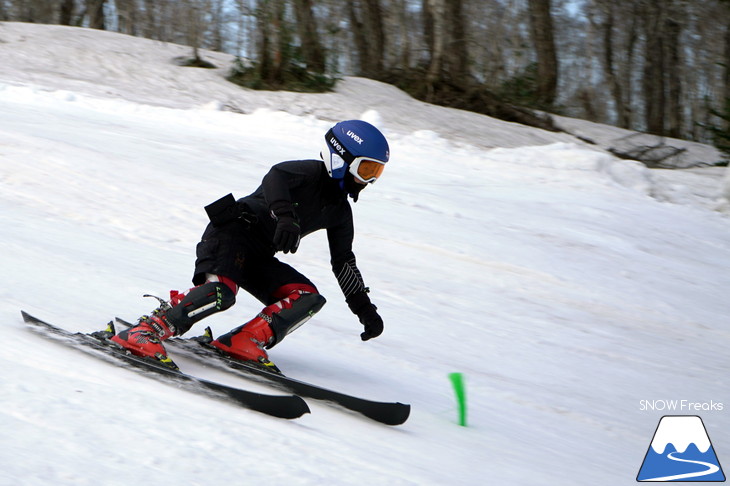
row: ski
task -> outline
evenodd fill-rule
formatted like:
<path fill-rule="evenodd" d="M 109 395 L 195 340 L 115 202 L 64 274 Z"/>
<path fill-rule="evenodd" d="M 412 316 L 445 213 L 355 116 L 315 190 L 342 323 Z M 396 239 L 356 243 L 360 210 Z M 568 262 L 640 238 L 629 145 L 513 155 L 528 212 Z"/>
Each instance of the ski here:
<path fill-rule="evenodd" d="M 328 389 L 289 377 L 279 372 L 275 372 L 253 362 L 250 363 L 230 358 L 208 344 L 212 339 L 210 328 L 206 328 L 206 335 L 196 338 L 172 338 L 165 341 L 165 345 L 170 345 L 176 350 L 207 364 L 231 371 L 245 378 L 267 383 L 280 389 L 305 397 L 325 401 L 361 414 L 370 419 L 388 425 L 401 425 L 408 419 L 410 412 L 410 405 L 397 402 L 379 402 L 361 398 Z M 128 327 L 133 324 L 116 317 L 117 322 Z"/>
<path fill-rule="evenodd" d="M 278 396 L 258 393 L 237 388 L 189 375 L 151 358 L 142 358 L 129 353 L 107 339 L 79 332 L 71 332 L 37 318 L 21 310 L 22 317 L 32 330 L 46 337 L 67 345 L 108 362 L 116 364 L 181 388 L 210 397 L 230 402 L 249 409 L 279 418 L 293 419 L 310 412 L 307 404 L 301 397 L 294 395 Z M 113 335 L 113 324 L 110 323 L 109 335 Z"/>

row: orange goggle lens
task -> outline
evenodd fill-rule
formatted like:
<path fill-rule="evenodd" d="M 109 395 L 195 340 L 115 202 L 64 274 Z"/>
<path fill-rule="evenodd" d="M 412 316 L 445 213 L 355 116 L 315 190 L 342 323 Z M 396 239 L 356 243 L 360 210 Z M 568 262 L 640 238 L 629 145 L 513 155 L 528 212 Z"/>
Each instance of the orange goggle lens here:
<path fill-rule="evenodd" d="M 363 180 L 363 182 L 371 182 L 378 178 L 383 172 L 385 166 L 384 162 L 370 159 L 361 159 L 358 164 L 357 169 L 357 176 Z"/>

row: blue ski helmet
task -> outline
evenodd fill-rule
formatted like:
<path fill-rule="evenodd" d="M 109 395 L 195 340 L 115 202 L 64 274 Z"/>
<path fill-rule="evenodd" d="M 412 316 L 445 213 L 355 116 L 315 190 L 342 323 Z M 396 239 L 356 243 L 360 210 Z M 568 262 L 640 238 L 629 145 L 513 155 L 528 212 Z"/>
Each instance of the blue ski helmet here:
<path fill-rule="evenodd" d="M 347 171 L 362 183 L 373 183 L 380 175 L 389 159 L 389 146 L 386 139 L 380 131 L 370 123 L 360 120 L 346 120 L 338 123 L 327 132 L 324 138 L 325 143 L 321 155 L 328 173 L 333 179 L 343 180 Z"/>

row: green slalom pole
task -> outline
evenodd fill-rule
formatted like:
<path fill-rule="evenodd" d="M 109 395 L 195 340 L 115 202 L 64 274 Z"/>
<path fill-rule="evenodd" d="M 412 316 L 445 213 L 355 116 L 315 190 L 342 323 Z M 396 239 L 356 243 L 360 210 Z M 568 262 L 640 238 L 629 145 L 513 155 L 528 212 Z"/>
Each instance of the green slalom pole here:
<path fill-rule="evenodd" d="M 464 377 L 462 373 L 450 373 L 449 378 L 453 386 L 457 400 L 459 416 L 459 425 L 465 427 L 467 423 L 466 418 L 467 414 L 466 395 L 466 391 Z"/>

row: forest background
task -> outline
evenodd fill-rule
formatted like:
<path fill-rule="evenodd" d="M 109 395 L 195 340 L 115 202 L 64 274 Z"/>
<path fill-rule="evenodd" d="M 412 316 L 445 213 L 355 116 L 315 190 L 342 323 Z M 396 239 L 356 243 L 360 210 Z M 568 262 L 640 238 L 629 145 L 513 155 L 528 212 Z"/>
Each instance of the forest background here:
<path fill-rule="evenodd" d="M 0 0 L 0 20 L 89 27 L 191 46 L 191 57 L 179 62 L 198 67 L 212 67 L 201 54 L 201 49 L 225 52 L 238 56 L 228 79 L 251 88 L 319 91 L 331 89 L 339 76 L 361 76 L 393 84 L 423 101 L 465 109 L 550 130 L 560 130 L 548 112 L 657 135 L 714 144 L 727 155 L 730 147 L 730 0 L 429 0 Z"/>

